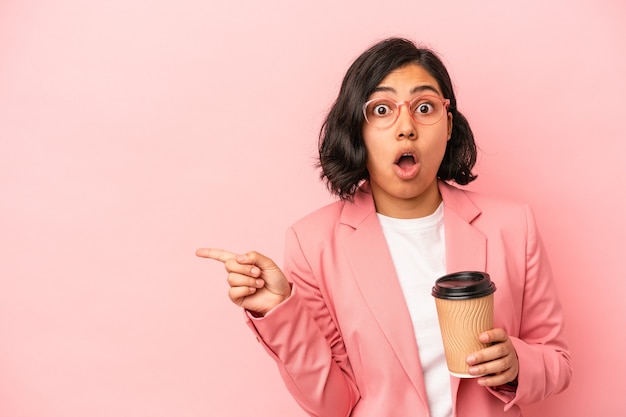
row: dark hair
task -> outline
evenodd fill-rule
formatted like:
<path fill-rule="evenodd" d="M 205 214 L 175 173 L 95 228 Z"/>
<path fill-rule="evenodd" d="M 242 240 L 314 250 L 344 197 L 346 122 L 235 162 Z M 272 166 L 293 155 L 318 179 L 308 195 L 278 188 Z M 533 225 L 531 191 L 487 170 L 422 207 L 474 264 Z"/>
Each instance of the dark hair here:
<path fill-rule="evenodd" d="M 438 171 L 438 178 L 446 181 L 451 180 L 463 186 L 477 178 L 471 171 L 476 161 L 477 153 L 472 131 L 465 117 L 457 110 L 456 101 L 450 77 L 444 65 L 434 52 L 426 48 L 420 48 L 407 39 L 397 38 L 389 38 L 374 45 L 355 60 L 348 70 L 343 80 L 338 97 L 329 112 L 322 126 L 319 137 L 319 158 L 318 165 L 321 169 L 320 178 L 325 181 L 329 191 L 344 200 L 351 200 L 361 181 L 369 179 L 369 174 L 366 167 L 367 153 L 362 135 L 362 127 L 365 120 L 362 111 L 362 106 L 374 90 L 391 71 L 409 64 L 417 64 L 428 72 L 438 83 L 444 97 L 450 100 L 449 112 L 453 114 L 453 129 L 441 164 Z"/>

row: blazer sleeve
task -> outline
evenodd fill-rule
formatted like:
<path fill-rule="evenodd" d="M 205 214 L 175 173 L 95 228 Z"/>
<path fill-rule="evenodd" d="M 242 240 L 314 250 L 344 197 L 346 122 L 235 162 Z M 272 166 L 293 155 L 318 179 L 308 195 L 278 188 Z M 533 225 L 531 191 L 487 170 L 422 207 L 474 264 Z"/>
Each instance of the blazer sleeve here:
<path fill-rule="evenodd" d="M 519 335 L 510 337 L 514 345 L 519 361 L 518 385 L 516 390 L 492 390 L 496 396 L 507 402 L 505 410 L 510 409 L 514 404 L 525 405 L 540 401 L 567 388 L 571 379 L 572 367 L 567 343 L 564 334 L 564 319 L 562 309 L 553 279 L 551 270 L 531 209 L 526 205 L 526 230 L 527 234 L 526 255 L 526 263 L 521 317 Z"/>
<path fill-rule="evenodd" d="M 284 272 L 293 285 L 292 293 L 290 297 L 262 318 L 255 318 L 247 314 L 247 322 L 271 357 L 275 360 L 288 390 L 301 407 L 311 416 L 336 417 L 348 417 L 360 397 L 340 333 L 332 318 L 316 279 L 303 251 L 295 231 L 291 227 L 287 233 Z"/>

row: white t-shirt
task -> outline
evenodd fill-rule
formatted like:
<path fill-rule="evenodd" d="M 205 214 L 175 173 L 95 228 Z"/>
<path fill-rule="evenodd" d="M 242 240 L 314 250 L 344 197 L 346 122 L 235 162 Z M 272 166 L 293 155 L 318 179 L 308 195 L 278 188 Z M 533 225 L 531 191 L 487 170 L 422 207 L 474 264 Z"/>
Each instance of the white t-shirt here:
<path fill-rule="evenodd" d="M 399 219 L 378 215 L 410 314 L 418 347 L 429 404 L 432 417 L 452 417 L 452 404 L 449 373 L 446 364 L 438 322 L 435 303 L 431 293 L 435 280 L 446 273 L 445 241 L 443 215 L 444 207 L 442 202 L 434 213 L 426 217 L 413 219 Z"/>

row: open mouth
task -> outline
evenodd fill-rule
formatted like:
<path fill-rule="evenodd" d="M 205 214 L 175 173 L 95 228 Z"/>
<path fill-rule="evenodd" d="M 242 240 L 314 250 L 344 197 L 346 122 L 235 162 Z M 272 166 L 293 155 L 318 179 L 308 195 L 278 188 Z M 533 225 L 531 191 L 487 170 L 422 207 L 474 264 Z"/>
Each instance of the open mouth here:
<path fill-rule="evenodd" d="M 411 151 L 407 151 L 400 154 L 394 164 L 394 171 L 398 177 L 404 180 L 409 180 L 414 178 L 417 176 L 420 169 L 420 164 L 418 159 L 415 153 Z"/>
<path fill-rule="evenodd" d="M 413 167 L 417 163 L 414 155 L 409 153 L 405 153 L 400 156 L 400 157 L 396 162 L 395 164 L 399 166 L 402 170 L 407 170 Z"/>

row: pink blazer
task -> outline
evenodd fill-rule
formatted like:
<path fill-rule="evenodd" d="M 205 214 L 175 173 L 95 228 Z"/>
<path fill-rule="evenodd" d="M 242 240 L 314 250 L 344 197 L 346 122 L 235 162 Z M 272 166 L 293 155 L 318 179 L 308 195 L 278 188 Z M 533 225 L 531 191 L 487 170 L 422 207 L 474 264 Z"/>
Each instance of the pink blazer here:
<path fill-rule="evenodd" d="M 428 406 L 418 351 L 410 317 L 376 213 L 372 197 L 365 186 L 356 194 L 354 202 L 336 202 L 313 213 L 293 225 L 287 232 L 284 271 L 293 283 L 293 295 L 263 318 L 246 317 L 256 336 L 276 362 L 289 391 L 308 414 L 323 417 L 388 417 L 429 416 Z M 506 386 L 494 389 L 479 386 L 475 380 L 450 377 L 455 417 L 521 416 L 521 406 L 539 401 L 566 388 L 570 380 L 572 370 L 567 345 L 563 335 L 563 317 L 548 262 L 531 212 L 527 206 L 491 198 L 440 182 L 439 187 L 443 198 L 447 267 L 448 272 L 467 270 L 487 271 L 497 286 L 495 297 L 495 327 L 504 328 L 512 338 L 519 360 L 518 386 L 516 390 Z"/>

